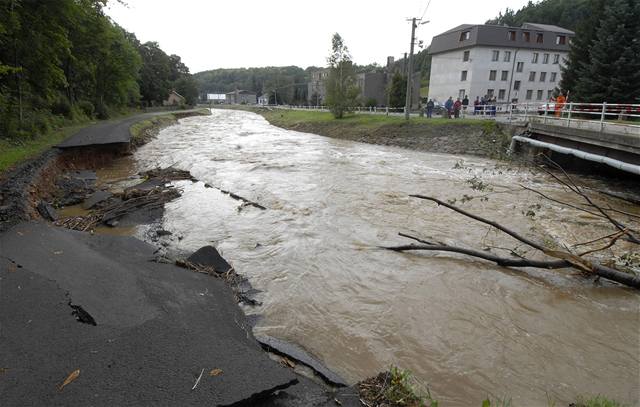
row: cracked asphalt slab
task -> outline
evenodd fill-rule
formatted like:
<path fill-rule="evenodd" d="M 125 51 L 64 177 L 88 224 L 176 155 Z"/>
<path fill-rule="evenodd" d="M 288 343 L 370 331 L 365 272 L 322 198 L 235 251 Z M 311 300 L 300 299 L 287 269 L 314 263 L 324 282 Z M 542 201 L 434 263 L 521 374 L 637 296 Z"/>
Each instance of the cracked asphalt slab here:
<path fill-rule="evenodd" d="M 252 405 L 258 398 L 299 383 L 293 372 L 271 360 L 252 336 L 249 325 L 223 281 L 171 265 L 153 262 L 155 248 L 134 238 L 127 237 L 96 235 L 59 228 L 43 223 L 33 222 L 18 224 L 0 236 L 0 399 L 4 405 Z M 58 386 L 76 369 L 80 370 L 78 377 L 60 390 Z M 222 369 L 222 374 L 208 375 L 214 369 Z M 91 324 L 84 313 L 90 316 L 96 325 Z M 196 387 L 192 389 L 201 373 L 202 377 Z"/>

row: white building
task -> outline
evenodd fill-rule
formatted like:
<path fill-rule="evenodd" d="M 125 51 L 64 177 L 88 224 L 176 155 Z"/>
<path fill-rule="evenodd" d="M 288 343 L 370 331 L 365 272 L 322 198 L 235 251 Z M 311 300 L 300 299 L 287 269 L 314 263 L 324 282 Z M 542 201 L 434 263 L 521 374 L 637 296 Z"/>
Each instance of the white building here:
<path fill-rule="evenodd" d="M 216 93 L 214 94 L 207 94 L 206 98 L 209 103 L 217 104 L 224 103 L 226 99 L 226 95 L 223 93 Z"/>
<path fill-rule="evenodd" d="M 430 49 L 432 57 L 429 90 L 429 97 L 443 104 L 450 97 L 462 99 L 467 94 L 471 105 L 477 97 L 489 96 L 495 97 L 498 102 L 535 102 L 548 100 L 559 85 L 561 77 L 561 66 L 568 53 L 570 42 L 574 32 L 556 26 L 530 23 L 525 23 L 520 28 L 506 26 L 486 25 L 462 25 L 434 37 Z"/>

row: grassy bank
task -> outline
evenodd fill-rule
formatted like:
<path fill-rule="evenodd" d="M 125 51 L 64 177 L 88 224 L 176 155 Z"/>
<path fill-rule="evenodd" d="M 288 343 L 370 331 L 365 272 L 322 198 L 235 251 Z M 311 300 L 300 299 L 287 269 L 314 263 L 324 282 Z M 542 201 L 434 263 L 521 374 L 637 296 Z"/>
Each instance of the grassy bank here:
<path fill-rule="evenodd" d="M 413 117 L 407 122 L 403 117 L 367 114 L 351 114 L 342 119 L 336 119 L 328 112 L 260 108 L 234 106 L 233 108 L 251 111 L 260 114 L 272 124 L 286 129 L 312 133 L 330 137 L 374 144 L 397 146 L 415 150 L 456 154 L 467 154 L 501 159 L 505 157 L 514 130 L 498 124 L 492 120 L 428 118 Z"/>
<path fill-rule="evenodd" d="M 52 131 L 48 134 L 24 140 L 16 140 L 0 139 L 0 173 L 20 162 L 38 155 L 85 127 L 92 125 L 95 122 L 86 121 L 86 122 L 63 127 Z"/>

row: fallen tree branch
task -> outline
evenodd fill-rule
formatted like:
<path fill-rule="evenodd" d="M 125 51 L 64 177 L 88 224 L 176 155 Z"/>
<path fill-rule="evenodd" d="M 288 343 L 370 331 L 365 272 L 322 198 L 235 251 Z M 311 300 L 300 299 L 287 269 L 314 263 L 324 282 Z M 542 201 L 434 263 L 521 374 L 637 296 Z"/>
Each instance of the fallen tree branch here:
<path fill-rule="evenodd" d="M 568 207 L 585 212 L 598 217 L 603 218 L 605 217 L 600 214 L 578 206 L 553 198 L 539 191 L 521 184 L 519 185 L 524 189 L 537 194 L 550 201 L 555 202 Z"/>
<path fill-rule="evenodd" d="M 605 246 L 580 253 L 578 256 L 582 256 L 600 251 L 607 249 L 613 246 L 619 238 L 620 238 L 628 232 L 626 230 L 624 231 L 619 232 L 610 238 L 612 239 Z"/>
<path fill-rule="evenodd" d="M 463 215 L 478 221 L 492 226 L 500 230 L 518 240 L 534 248 L 543 252 L 547 250 L 544 247 L 533 241 L 524 237 L 513 231 L 495 222 L 470 213 L 457 207 L 435 198 L 417 194 L 412 194 L 408 196 L 431 201 L 448 208 Z"/>
<path fill-rule="evenodd" d="M 446 245 L 432 245 L 426 244 L 422 245 L 410 244 L 396 246 L 382 247 L 385 249 L 398 252 L 411 251 L 435 251 L 454 252 L 482 259 L 493 262 L 500 266 L 507 267 L 517 267 L 515 268 L 527 267 L 551 269 L 572 268 L 577 268 L 581 271 L 585 271 L 568 261 L 564 260 L 542 261 L 538 260 L 506 258 L 493 255 L 488 253 L 470 249 Z M 603 278 L 623 284 L 640 290 L 640 278 L 629 273 L 625 273 L 608 267 L 593 263 L 591 272 Z"/>
<path fill-rule="evenodd" d="M 508 267 L 529 267 L 555 269 L 571 267 L 569 262 L 562 260 L 544 261 L 532 260 L 521 258 L 512 258 L 500 257 L 487 252 L 447 245 L 443 245 L 425 244 L 421 245 L 413 244 L 404 245 L 384 247 L 386 249 L 399 252 L 424 250 L 429 251 L 438 251 L 453 252 L 467 255 L 479 258 L 493 262 L 501 266 Z"/>
<path fill-rule="evenodd" d="M 415 194 L 409 196 L 431 201 L 448 208 L 465 216 L 483 223 L 488 224 L 522 242 L 542 252 L 547 256 L 556 258 L 558 260 L 534 260 L 523 258 L 510 258 L 500 257 L 486 252 L 443 244 L 434 244 L 426 240 L 403 234 L 403 236 L 424 243 L 420 245 L 413 244 L 389 247 L 384 247 L 389 250 L 400 251 L 422 250 L 454 252 L 487 260 L 506 267 L 531 267 L 552 269 L 565 268 L 573 268 L 587 273 L 591 273 L 610 280 L 632 287 L 640 289 L 640 277 L 604 266 L 568 252 L 549 249 L 531 240 L 526 238 L 498 223 L 468 212 L 438 199 L 422 195 Z M 613 242 L 628 232 L 627 230 L 614 237 Z"/>

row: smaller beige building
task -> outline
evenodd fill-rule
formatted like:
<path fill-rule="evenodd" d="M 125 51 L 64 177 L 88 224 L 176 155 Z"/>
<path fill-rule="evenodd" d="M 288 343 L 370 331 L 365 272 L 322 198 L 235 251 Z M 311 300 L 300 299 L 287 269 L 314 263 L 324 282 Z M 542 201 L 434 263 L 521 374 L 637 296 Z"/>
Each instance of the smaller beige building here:
<path fill-rule="evenodd" d="M 184 105 L 186 101 L 186 99 L 181 95 L 174 90 L 172 90 L 169 94 L 168 98 L 164 101 L 163 102 L 163 106 L 173 106 Z"/>
<path fill-rule="evenodd" d="M 257 104 L 257 96 L 255 92 L 244 90 L 236 90 L 225 94 L 226 98 L 225 102 L 228 104 Z"/>

